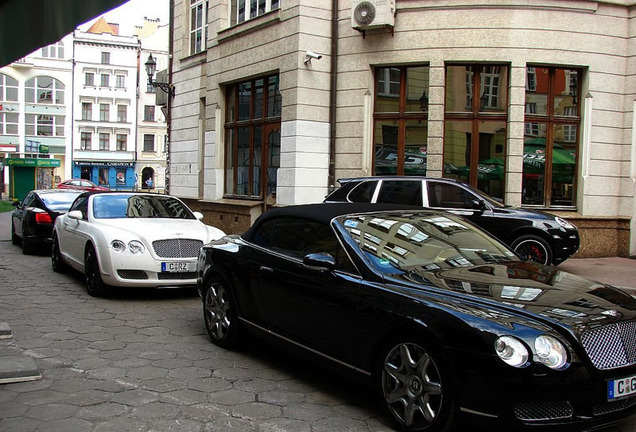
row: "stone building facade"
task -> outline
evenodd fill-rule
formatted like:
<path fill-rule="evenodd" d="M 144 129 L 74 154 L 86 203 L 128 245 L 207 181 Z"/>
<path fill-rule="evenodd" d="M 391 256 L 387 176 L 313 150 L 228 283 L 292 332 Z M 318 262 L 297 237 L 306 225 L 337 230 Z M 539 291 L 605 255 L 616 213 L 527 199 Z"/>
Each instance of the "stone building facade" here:
<path fill-rule="evenodd" d="M 343 0 L 245 0 L 197 1 L 173 0 L 171 79 L 177 94 L 170 102 L 170 191 L 206 214 L 206 221 L 231 232 L 240 232 L 270 206 L 320 202 L 341 177 L 383 174 L 420 174 L 460 178 L 513 206 L 543 209 L 569 219 L 579 227 L 583 238 L 579 256 L 636 255 L 636 228 L 632 219 L 636 209 L 636 135 L 633 130 L 635 97 L 635 2 L 618 0 L 486 0 L 474 1 L 444 0 Z M 354 19 L 361 3 L 374 5 L 379 21 L 368 25 Z"/>

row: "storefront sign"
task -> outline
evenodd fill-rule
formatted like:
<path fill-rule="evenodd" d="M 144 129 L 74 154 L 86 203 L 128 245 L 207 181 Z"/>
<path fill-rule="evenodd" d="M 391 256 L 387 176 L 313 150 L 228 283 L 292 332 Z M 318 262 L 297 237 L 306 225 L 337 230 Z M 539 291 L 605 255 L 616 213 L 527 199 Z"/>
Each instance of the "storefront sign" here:
<path fill-rule="evenodd" d="M 42 159 L 20 158 L 8 158 L 10 159 L 5 159 L 4 164 L 5 166 L 22 167 L 61 167 L 61 161 L 57 159 Z"/>
<path fill-rule="evenodd" d="M 123 162 L 107 161 L 74 161 L 74 166 L 101 166 L 124 167 L 134 167 L 136 163 L 132 162 L 127 162 L 121 161 Z"/>

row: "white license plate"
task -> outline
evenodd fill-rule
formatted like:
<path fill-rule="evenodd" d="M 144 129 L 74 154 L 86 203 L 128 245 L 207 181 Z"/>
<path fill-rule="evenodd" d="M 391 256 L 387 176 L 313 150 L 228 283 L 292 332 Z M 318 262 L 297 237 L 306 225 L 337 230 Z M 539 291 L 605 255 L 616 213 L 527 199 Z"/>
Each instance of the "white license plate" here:
<path fill-rule="evenodd" d="M 612 400 L 622 398 L 636 393 L 636 375 L 624 378 L 615 380 L 609 380 L 607 389 L 608 393 L 608 400 Z"/>
<path fill-rule="evenodd" d="M 161 272 L 173 272 L 175 273 L 196 271 L 196 262 L 162 262 L 161 267 Z"/>

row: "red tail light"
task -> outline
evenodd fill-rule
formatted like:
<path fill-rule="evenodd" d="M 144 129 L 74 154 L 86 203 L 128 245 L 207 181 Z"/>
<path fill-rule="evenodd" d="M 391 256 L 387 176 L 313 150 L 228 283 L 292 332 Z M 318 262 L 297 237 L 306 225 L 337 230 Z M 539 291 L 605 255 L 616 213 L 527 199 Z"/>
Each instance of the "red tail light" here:
<path fill-rule="evenodd" d="M 35 216 L 35 220 L 37 224 L 47 225 L 51 225 L 53 222 L 51 216 L 47 213 L 36 213 Z"/>

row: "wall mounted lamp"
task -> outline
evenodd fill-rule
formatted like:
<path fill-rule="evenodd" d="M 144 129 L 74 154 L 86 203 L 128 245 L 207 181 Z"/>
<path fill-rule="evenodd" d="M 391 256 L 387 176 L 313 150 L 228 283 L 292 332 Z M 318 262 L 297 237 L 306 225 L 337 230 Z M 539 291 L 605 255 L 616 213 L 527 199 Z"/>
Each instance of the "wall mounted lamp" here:
<path fill-rule="evenodd" d="M 156 62 L 152 55 L 153 54 L 149 54 L 148 60 L 145 64 L 146 71 L 148 76 L 148 84 L 159 88 L 166 93 L 173 97 L 175 96 L 175 88 L 173 84 L 169 83 L 158 82 L 153 79 L 156 69 Z"/>

